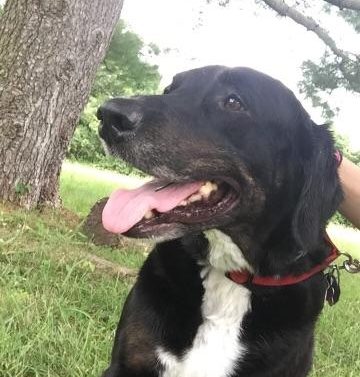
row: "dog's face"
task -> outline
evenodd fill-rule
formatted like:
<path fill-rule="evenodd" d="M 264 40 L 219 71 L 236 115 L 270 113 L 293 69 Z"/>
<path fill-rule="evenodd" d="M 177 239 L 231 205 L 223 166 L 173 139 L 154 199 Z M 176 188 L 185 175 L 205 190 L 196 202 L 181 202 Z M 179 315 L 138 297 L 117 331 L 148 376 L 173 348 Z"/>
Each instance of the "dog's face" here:
<path fill-rule="evenodd" d="M 133 165 L 156 178 L 153 182 L 132 193 L 120 192 L 109 200 L 105 222 L 110 230 L 136 237 L 160 236 L 168 239 L 208 229 L 217 228 L 229 233 L 241 229 L 265 239 L 273 237 L 273 233 L 286 221 L 289 230 L 298 243 L 300 248 L 307 249 L 314 247 L 322 233 L 326 222 L 336 208 L 341 196 L 337 178 L 332 139 L 325 127 L 316 126 L 291 92 L 279 82 L 259 72 L 246 68 L 229 68 L 218 66 L 210 66 L 182 73 L 176 76 L 163 95 L 134 97 L 130 99 L 115 98 L 104 104 L 99 110 L 98 115 L 102 123 L 100 134 L 111 154 L 121 157 Z M 117 211 L 116 206 L 128 207 Z M 121 217 L 126 218 L 125 225 Z"/>

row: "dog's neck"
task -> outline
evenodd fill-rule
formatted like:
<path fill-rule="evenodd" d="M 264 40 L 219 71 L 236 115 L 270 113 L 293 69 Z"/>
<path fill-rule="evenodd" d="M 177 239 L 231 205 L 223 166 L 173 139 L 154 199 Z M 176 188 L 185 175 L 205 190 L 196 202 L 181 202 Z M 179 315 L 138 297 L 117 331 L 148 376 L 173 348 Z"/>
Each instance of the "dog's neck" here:
<path fill-rule="evenodd" d="M 246 270 L 252 273 L 259 274 L 264 276 L 275 275 L 286 275 L 290 273 L 303 273 L 322 261 L 328 255 L 328 247 L 319 239 L 319 249 L 316 254 L 319 258 L 316 260 L 312 260 L 312 255 L 302 251 L 296 242 L 292 234 L 291 227 L 291 221 L 286 228 L 282 222 L 281 233 L 277 232 L 280 227 L 275 229 L 271 232 L 263 232 L 248 224 L 244 224 L 218 230 L 204 231 L 205 235 L 209 243 L 209 257 L 210 264 L 225 271 L 236 270 Z"/>
<path fill-rule="evenodd" d="M 245 258 L 241 250 L 232 240 L 229 236 L 217 229 L 206 231 L 204 233 L 209 243 L 209 248 L 208 252 L 207 261 L 211 267 L 213 267 L 224 272 L 235 270 L 245 270 L 250 272 L 254 272 L 253 268 Z"/>

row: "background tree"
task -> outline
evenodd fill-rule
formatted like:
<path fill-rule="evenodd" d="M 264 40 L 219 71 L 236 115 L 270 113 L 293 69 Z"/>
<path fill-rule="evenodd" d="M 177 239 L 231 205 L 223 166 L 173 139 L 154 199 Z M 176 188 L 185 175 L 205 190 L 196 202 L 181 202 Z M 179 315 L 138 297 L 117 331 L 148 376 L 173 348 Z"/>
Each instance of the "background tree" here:
<path fill-rule="evenodd" d="M 90 1 L 84 0 L 8 0 L 5 5 L 0 24 L 0 199 L 18 203 L 27 207 L 33 207 L 44 203 L 54 205 L 58 204 L 58 181 L 61 165 L 80 113 L 88 98 L 97 67 L 103 58 L 113 30 L 118 20 L 122 6 L 122 0 L 94 0 Z"/>

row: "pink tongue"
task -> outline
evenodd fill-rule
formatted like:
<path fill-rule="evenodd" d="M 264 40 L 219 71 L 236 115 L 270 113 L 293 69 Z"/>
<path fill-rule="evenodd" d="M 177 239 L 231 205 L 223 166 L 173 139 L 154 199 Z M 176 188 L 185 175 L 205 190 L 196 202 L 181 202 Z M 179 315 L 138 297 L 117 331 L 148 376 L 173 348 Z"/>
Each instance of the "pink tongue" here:
<path fill-rule="evenodd" d="M 102 217 L 103 226 L 107 231 L 115 233 L 123 233 L 127 231 L 131 228 L 143 218 L 147 211 L 154 209 L 161 213 L 169 211 L 174 208 L 182 201 L 194 193 L 198 191 L 204 182 L 197 182 L 185 184 L 173 184 L 157 192 L 155 190 L 160 184 L 152 181 L 134 190 L 129 190 L 119 189 L 112 193 L 103 210 Z"/>

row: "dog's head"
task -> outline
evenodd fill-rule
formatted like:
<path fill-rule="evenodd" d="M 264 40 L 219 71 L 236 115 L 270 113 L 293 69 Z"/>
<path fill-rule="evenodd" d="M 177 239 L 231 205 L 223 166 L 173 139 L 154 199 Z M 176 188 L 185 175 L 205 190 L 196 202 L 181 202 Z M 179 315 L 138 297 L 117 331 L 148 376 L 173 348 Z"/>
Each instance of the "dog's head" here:
<path fill-rule="evenodd" d="M 134 97 L 130 99 L 115 98 L 107 102 L 99 109 L 98 116 L 101 121 L 100 136 L 105 142 L 110 153 L 124 159 L 141 170 L 155 177 L 155 180 L 134 191 L 116 191 L 105 208 L 103 218 L 105 227 L 112 231 L 135 237 L 161 236 L 168 239 L 215 228 L 227 233 L 244 249 L 253 247 L 255 241 L 269 249 L 280 243 L 297 245 L 297 252 L 308 253 L 317 248 L 328 220 L 337 208 L 341 195 L 331 134 L 325 127 L 315 125 L 292 92 L 279 82 L 264 74 L 247 68 L 229 68 L 218 66 L 210 66 L 178 74 L 163 95 Z"/>

